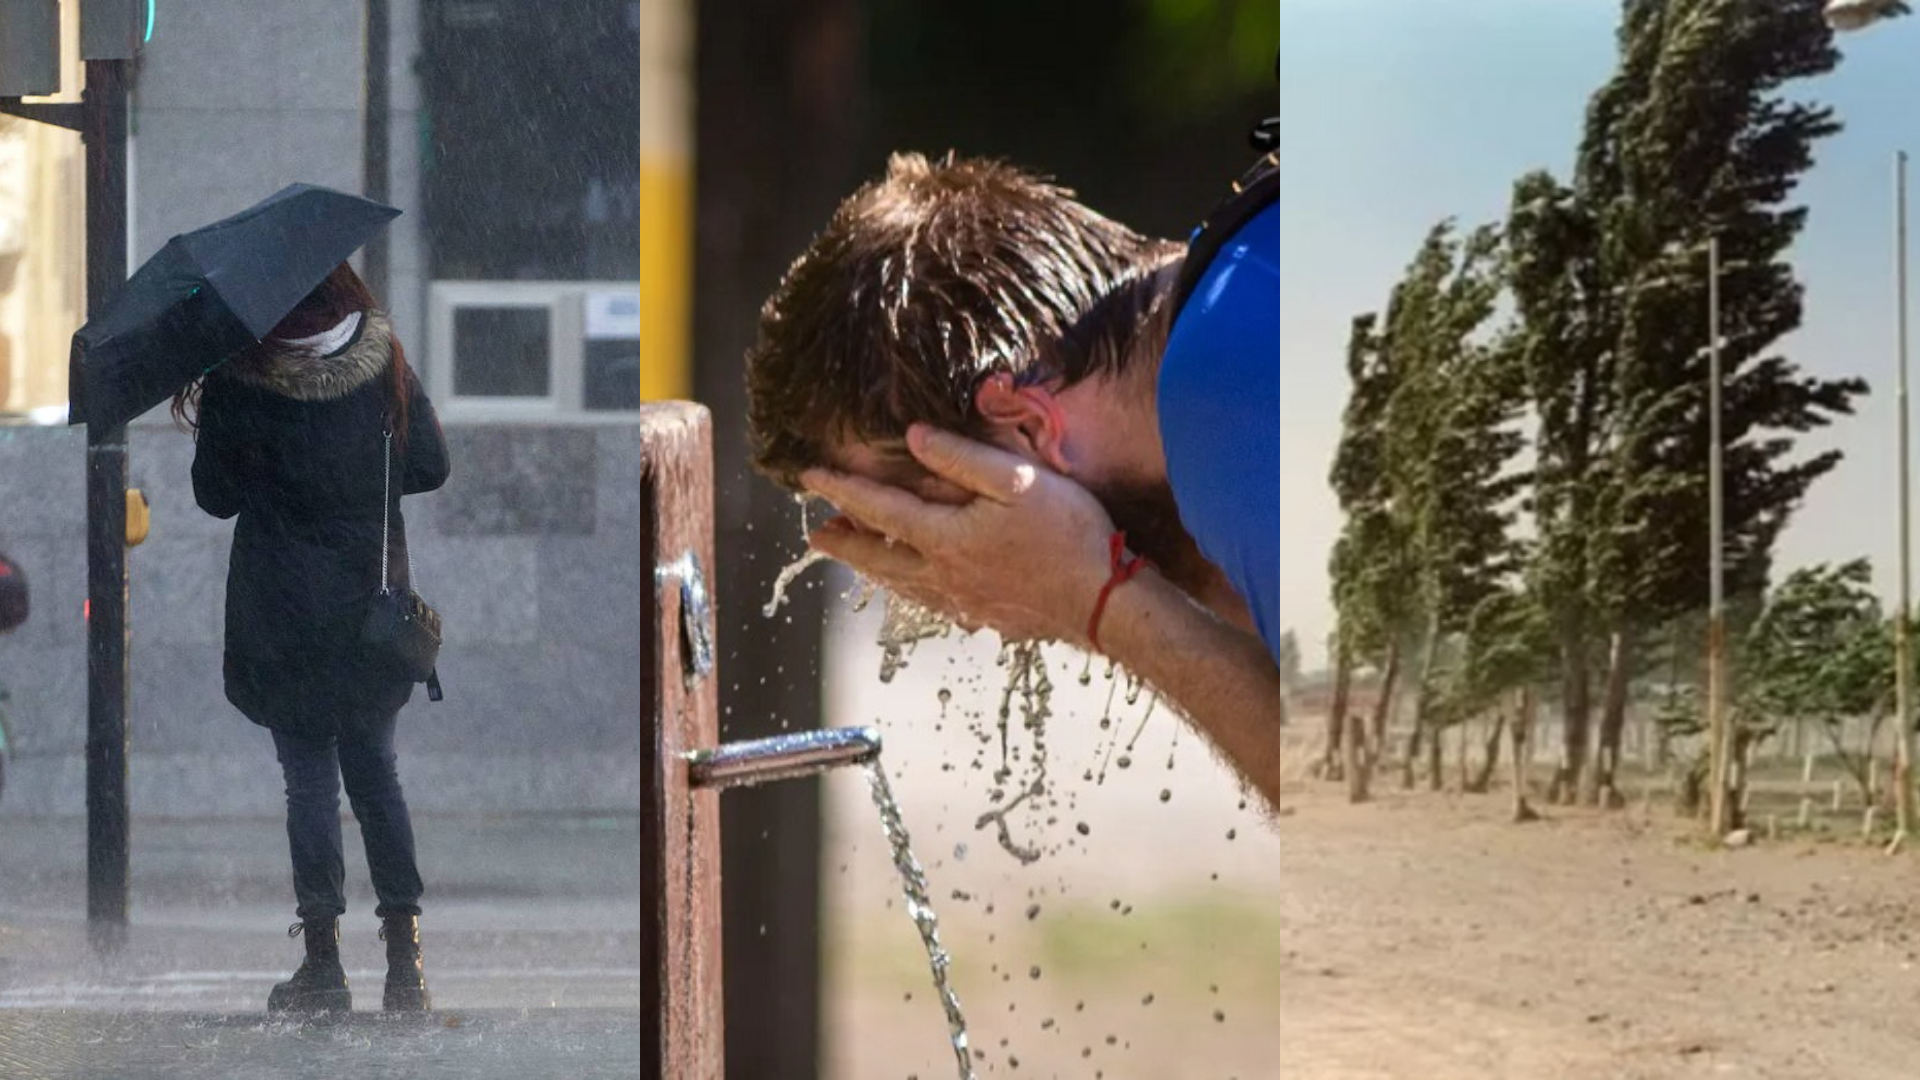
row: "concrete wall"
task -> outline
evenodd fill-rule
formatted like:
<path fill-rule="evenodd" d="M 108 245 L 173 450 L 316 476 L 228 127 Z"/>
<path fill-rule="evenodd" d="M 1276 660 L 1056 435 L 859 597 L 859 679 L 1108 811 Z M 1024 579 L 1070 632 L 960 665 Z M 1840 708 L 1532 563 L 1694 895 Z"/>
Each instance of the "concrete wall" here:
<path fill-rule="evenodd" d="M 639 808 L 639 432 L 633 423 L 554 425 L 448 425 L 454 477 L 444 490 L 405 501 L 420 591 L 444 614 L 447 638 L 440 667 L 448 699 L 433 704 L 419 691 L 400 719 L 400 766 L 410 802 L 419 812 L 623 810 Z M 221 674 L 225 570 L 232 526 L 198 510 L 190 486 L 191 439 L 167 427 L 140 426 L 131 433 L 130 481 L 152 501 L 152 535 L 130 553 L 131 797 L 135 815 L 278 814 L 283 790 L 269 735 L 225 702 Z M 15 742 L 0 814 L 80 813 L 84 809 L 85 655 L 84 435 L 78 428 L 0 427 L 0 546 L 24 567 L 32 585 L 33 615 L 25 626 L 0 640 L 0 683 L 13 692 L 8 715 Z"/>

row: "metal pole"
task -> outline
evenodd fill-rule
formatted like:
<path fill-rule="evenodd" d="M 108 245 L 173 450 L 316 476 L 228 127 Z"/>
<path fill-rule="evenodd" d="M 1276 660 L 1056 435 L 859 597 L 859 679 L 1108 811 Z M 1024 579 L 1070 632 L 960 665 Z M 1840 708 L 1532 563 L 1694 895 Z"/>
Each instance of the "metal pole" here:
<path fill-rule="evenodd" d="M 1720 266 L 1718 237 L 1711 237 L 1708 246 L 1709 276 L 1709 491 L 1710 575 L 1708 720 L 1710 751 L 1710 827 L 1714 836 L 1723 836 L 1729 827 L 1728 783 L 1729 751 L 1725 706 L 1726 691 L 1724 605 L 1724 520 L 1723 491 Z"/>
<path fill-rule="evenodd" d="M 96 949 L 107 953 L 125 943 L 129 903 L 128 728 L 128 652 L 126 538 L 127 433 L 124 425 L 104 429 L 87 424 L 88 604 L 88 731 L 86 749 L 88 836 L 88 912 L 90 939 Z M 87 60 L 82 134 L 86 152 L 85 232 L 87 305 L 91 317 L 127 278 L 126 105 L 125 60 Z M 70 371 L 71 397 L 84 403 L 83 374 L 76 364 Z"/>
<path fill-rule="evenodd" d="M 389 67 L 391 34 L 388 0 L 365 0 L 363 135 L 363 195 L 376 201 L 389 203 L 390 105 Z M 390 305 L 392 301 L 387 295 L 389 268 L 388 230 L 378 230 L 363 250 L 361 276 L 375 296 Z"/>
<path fill-rule="evenodd" d="M 1910 758 L 1912 738 L 1911 677 L 1909 622 L 1911 611 L 1911 557 L 1909 400 L 1907 250 L 1907 154 L 1899 150 L 1895 155 L 1895 251 L 1898 438 L 1899 589 L 1895 634 L 1895 707 L 1897 722 L 1895 761 L 1897 839 L 1904 839 L 1914 826 L 1914 797 Z"/>

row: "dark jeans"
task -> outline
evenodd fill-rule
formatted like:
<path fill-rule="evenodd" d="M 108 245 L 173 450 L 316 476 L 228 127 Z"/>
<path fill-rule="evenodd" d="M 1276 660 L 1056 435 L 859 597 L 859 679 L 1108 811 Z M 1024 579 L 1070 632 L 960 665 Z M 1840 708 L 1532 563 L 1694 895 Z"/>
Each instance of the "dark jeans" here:
<path fill-rule="evenodd" d="M 355 816 L 362 830 L 371 880 L 378 900 L 377 915 L 418 915 L 423 888 L 416 864 L 414 834 L 395 766 L 394 734 L 397 714 L 378 720 L 343 723 L 338 737 L 314 737 L 272 732 L 286 783 L 288 833 L 299 917 L 322 922 L 345 914 L 343 854 L 339 794 L 342 778 Z"/>

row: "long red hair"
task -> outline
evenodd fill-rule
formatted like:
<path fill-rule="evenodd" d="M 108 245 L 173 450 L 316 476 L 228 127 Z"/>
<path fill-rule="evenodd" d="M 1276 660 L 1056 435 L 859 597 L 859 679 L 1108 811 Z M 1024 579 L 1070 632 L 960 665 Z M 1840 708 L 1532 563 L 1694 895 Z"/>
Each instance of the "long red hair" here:
<path fill-rule="evenodd" d="M 270 331 L 266 338 L 232 359 L 241 363 L 283 349 L 284 342 L 323 333 L 354 313 L 369 313 L 380 308 L 371 290 L 347 262 L 342 261 Z M 389 367 L 390 416 L 396 441 L 404 442 L 408 424 L 407 362 L 403 347 L 397 335 L 391 337 L 391 359 Z M 197 431 L 199 399 L 203 380 L 196 380 L 175 394 L 170 410 L 177 424 L 189 431 Z"/>

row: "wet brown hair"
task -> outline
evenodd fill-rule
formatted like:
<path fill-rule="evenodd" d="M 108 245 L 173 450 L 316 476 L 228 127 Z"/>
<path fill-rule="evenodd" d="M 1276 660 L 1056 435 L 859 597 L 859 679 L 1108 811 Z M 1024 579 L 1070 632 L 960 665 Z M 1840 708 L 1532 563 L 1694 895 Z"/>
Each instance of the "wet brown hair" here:
<path fill-rule="evenodd" d="M 795 488 L 799 472 L 822 463 L 828 447 L 839 442 L 897 444 L 913 421 L 979 436 L 972 395 L 985 375 L 1006 371 L 1025 381 L 1056 381 L 1064 386 L 1125 369 L 1140 351 L 1127 346 L 1165 293 L 1154 271 L 1179 255 L 1180 245 L 1144 237 L 1076 202 L 1071 191 L 997 161 L 893 155 L 885 176 L 850 195 L 788 271 L 761 310 L 758 339 L 746 356 L 749 424 L 754 467 L 777 482 Z"/>
<path fill-rule="evenodd" d="M 246 363 L 285 349 L 285 342 L 321 333 L 353 314 L 379 310 L 379 304 L 371 290 L 347 262 L 341 262 L 269 332 L 266 338 L 245 350 L 228 362 Z M 400 339 L 392 335 L 389 392 L 391 413 L 396 442 L 404 443 L 408 420 L 407 363 Z M 189 431 L 196 431 L 199 403 L 203 380 L 196 380 L 175 394 L 170 410 L 177 424 Z"/>

